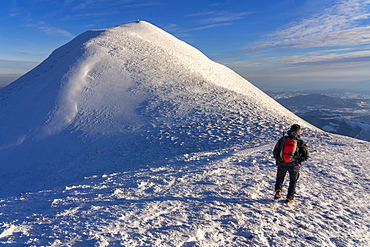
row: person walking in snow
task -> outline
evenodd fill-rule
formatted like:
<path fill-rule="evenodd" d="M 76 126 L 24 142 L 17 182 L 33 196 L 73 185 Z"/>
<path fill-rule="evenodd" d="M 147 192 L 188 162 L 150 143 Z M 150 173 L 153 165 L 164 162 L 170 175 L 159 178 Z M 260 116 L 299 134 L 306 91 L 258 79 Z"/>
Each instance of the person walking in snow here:
<path fill-rule="evenodd" d="M 288 204 L 292 203 L 294 201 L 294 197 L 296 190 L 296 185 L 300 175 L 300 164 L 308 159 L 309 155 L 308 148 L 305 142 L 300 138 L 300 134 L 301 126 L 297 124 L 293 124 L 287 134 L 287 136 L 283 136 L 276 144 L 274 148 L 273 153 L 276 163 L 278 167 L 277 171 L 275 189 L 275 200 L 280 199 L 282 195 L 282 188 L 285 177 L 287 172 L 289 172 L 290 181 L 288 189 L 287 197 L 285 203 Z"/>

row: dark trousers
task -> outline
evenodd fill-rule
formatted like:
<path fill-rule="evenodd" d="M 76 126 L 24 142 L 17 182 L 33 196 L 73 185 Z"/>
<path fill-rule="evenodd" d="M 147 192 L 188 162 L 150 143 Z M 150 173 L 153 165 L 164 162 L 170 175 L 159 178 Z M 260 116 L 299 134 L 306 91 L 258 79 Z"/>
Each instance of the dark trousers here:
<path fill-rule="evenodd" d="M 292 200 L 294 199 L 294 195 L 296 191 L 296 185 L 299 178 L 300 167 L 299 165 L 289 166 L 283 165 L 279 165 L 278 167 L 276 179 L 275 190 L 282 190 L 283 183 L 287 172 L 289 172 L 290 181 L 288 189 L 287 199 L 291 199 Z"/>

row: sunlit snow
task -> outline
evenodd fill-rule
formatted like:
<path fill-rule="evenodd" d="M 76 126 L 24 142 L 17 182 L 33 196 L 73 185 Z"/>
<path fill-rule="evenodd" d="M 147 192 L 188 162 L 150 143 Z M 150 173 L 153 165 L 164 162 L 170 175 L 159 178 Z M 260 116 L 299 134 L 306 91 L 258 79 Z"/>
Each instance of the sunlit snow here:
<path fill-rule="evenodd" d="M 210 60 L 199 51 L 149 23 L 142 21 L 105 29 L 85 32 L 67 44 L 57 49 L 42 64 L 0 91 L 0 119 L 2 126 L 0 133 L 0 244 L 4 246 L 337 246 L 370 246 L 369 166 L 370 146 L 368 142 L 329 134 L 314 127 L 295 116 L 246 80 L 227 68 Z M 309 146 L 311 157 L 303 166 L 295 203 L 290 208 L 272 200 L 276 168 L 272 155 L 272 148 L 288 127 L 295 123 L 303 125 L 302 136 Z"/>

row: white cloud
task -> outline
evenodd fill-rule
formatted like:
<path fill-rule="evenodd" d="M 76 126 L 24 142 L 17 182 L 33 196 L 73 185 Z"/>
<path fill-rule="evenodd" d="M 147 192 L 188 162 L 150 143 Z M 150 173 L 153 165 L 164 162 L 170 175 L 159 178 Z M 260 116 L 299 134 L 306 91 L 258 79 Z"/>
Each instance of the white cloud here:
<path fill-rule="evenodd" d="M 27 24 L 27 26 L 33 27 L 38 29 L 43 32 L 49 34 L 49 35 L 62 36 L 70 38 L 72 38 L 76 36 L 67 31 L 66 30 L 51 26 L 41 21 L 39 21 L 36 23 Z"/>
<path fill-rule="evenodd" d="M 85 1 L 77 0 L 65 0 L 65 4 L 68 5 L 74 5 L 73 9 L 75 10 L 90 9 L 101 9 L 104 5 L 105 7 L 107 6 L 119 8 L 139 8 L 164 5 L 159 1 L 155 2 L 149 2 L 145 3 L 135 0 L 83 0 Z"/>
<path fill-rule="evenodd" d="M 212 28 L 230 25 L 234 24 L 234 20 L 235 21 L 242 19 L 247 15 L 252 14 L 248 12 L 232 13 L 225 11 L 201 11 L 203 12 L 199 12 L 192 14 L 186 16 L 189 17 L 193 17 L 197 18 L 201 17 L 202 19 L 195 20 L 195 23 L 199 26 L 189 29 L 187 29 L 186 32 L 198 30 L 202 30 Z"/>
<path fill-rule="evenodd" d="M 202 16 L 213 15 L 217 12 L 213 11 L 203 11 L 199 12 L 192 14 L 187 15 L 187 17 L 195 17 Z"/>
<path fill-rule="evenodd" d="M 185 30 L 188 32 L 191 31 L 202 30 L 206 29 L 219 27 L 224 26 L 232 25 L 234 23 L 215 23 L 217 24 L 212 24 L 204 26 L 197 27 L 195 28 Z"/>
<path fill-rule="evenodd" d="M 205 24 L 214 23 L 227 22 L 239 20 L 250 14 L 251 13 L 246 12 L 238 13 L 221 13 L 223 12 L 218 13 L 214 12 L 213 15 L 217 15 L 212 17 L 200 20 L 199 22 Z"/>
<path fill-rule="evenodd" d="M 258 72 L 274 71 L 279 78 L 292 76 L 292 80 L 307 76 L 308 80 L 318 81 L 319 77 L 314 78 L 314 76 L 319 74 L 318 71 L 328 80 L 331 74 L 333 81 L 342 79 L 338 78 L 338 71 L 346 71 L 347 75 L 346 80 L 350 81 L 349 78 L 352 70 L 352 78 L 358 77 L 364 80 L 368 80 L 370 75 L 369 69 L 362 69 L 370 66 L 370 27 L 369 23 L 370 15 L 370 0 L 342 0 L 331 6 L 325 9 L 320 13 L 295 22 L 267 36 L 267 41 L 257 44 L 253 44 L 243 49 L 249 55 L 244 64 L 242 61 L 230 63 L 232 67 L 236 66 L 242 71 L 261 70 Z M 336 73 L 332 73 L 335 69 Z"/>
<path fill-rule="evenodd" d="M 17 12 L 18 13 L 12 13 L 7 16 L 11 17 L 16 17 L 20 15 L 21 15 L 21 14 Z"/>
<path fill-rule="evenodd" d="M 288 47 L 301 48 L 324 47 L 361 45 L 370 43 L 370 26 L 361 24 L 361 22 L 370 19 L 370 1 L 358 0 L 345 0 L 339 2 L 333 6 L 325 9 L 321 13 L 299 21 L 292 24 L 278 31 L 268 35 L 268 40 L 262 44 L 256 44 L 247 48 L 259 49 L 265 47 Z"/>
<path fill-rule="evenodd" d="M 248 57 L 243 61 L 233 61 L 226 64 L 234 68 L 242 75 L 264 88 L 282 87 L 311 88 L 323 88 L 334 87 L 351 88 L 358 84 L 369 89 L 370 67 L 370 0 L 340 0 L 333 5 L 325 9 L 318 14 L 293 22 L 277 31 L 265 36 L 265 40 L 250 45 L 242 50 L 248 53 Z"/>
<path fill-rule="evenodd" d="M 297 64 L 315 62 L 329 62 L 338 61 L 355 61 L 353 60 L 360 61 L 366 61 L 368 64 L 370 55 L 370 50 L 363 50 L 361 51 L 348 52 L 346 53 L 340 54 L 336 53 L 324 54 L 325 55 L 320 54 L 311 56 L 307 56 L 307 55 L 301 57 L 299 56 L 293 56 L 290 58 L 284 58 L 285 62 L 283 63 Z"/>
<path fill-rule="evenodd" d="M 167 31 L 176 33 L 176 37 L 187 37 L 191 36 L 190 32 L 195 31 L 208 29 L 226 26 L 233 25 L 234 21 L 242 19 L 245 16 L 249 14 L 245 12 L 239 13 L 233 13 L 222 11 L 203 11 L 192 14 L 186 15 L 188 17 L 193 17 L 197 18 L 202 17 L 203 19 L 193 21 L 197 24 L 192 28 L 183 29 L 175 24 L 170 24 L 166 26 L 162 27 Z"/>

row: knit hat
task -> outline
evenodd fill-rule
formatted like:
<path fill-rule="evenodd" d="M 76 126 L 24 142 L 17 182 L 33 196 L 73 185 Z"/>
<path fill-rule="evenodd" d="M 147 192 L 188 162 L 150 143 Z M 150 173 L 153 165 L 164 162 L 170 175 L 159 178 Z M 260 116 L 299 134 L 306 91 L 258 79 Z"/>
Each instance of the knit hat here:
<path fill-rule="evenodd" d="M 297 124 L 293 124 L 290 129 L 287 133 L 289 136 L 292 136 L 296 138 L 299 138 L 300 134 L 300 132 L 301 126 Z"/>
<path fill-rule="evenodd" d="M 301 128 L 301 126 L 297 124 L 293 124 L 290 129 L 291 132 L 294 132 L 299 133 Z"/>

